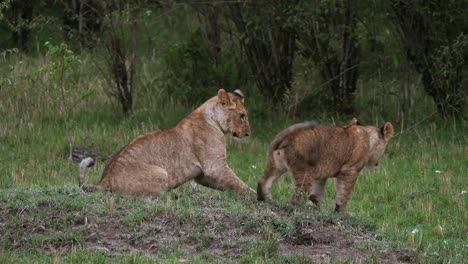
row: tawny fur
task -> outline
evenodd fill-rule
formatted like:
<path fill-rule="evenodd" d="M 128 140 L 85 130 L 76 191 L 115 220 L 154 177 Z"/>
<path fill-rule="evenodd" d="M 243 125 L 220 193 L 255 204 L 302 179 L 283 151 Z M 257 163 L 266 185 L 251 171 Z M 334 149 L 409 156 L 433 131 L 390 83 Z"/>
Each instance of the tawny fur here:
<path fill-rule="evenodd" d="M 393 127 L 391 123 L 387 123 L 381 128 L 370 126 L 361 126 L 354 118 L 349 125 L 342 127 L 334 127 L 300 124 L 294 125 L 280 132 L 270 145 L 267 168 L 264 175 L 258 182 L 257 194 L 258 200 L 264 200 L 271 201 L 271 195 L 269 191 L 273 182 L 288 170 L 294 178 L 295 190 L 291 202 L 295 204 L 306 201 L 303 196 L 307 195 L 311 201 L 320 207 L 322 202 L 326 180 L 331 177 L 336 177 L 336 187 L 335 210 L 341 213 L 345 212 L 350 195 L 358 176 L 363 168 L 367 166 L 376 166 L 383 155 L 388 142 L 393 135 Z"/>
<path fill-rule="evenodd" d="M 249 136 L 250 130 L 247 111 L 244 105 L 244 97 L 241 91 L 237 90 L 233 93 L 228 93 L 221 88 L 216 96 L 210 99 L 185 118 L 174 128 L 158 130 L 138 137 L 132 141 L 113 156 L 107 164 L 103 173 L 101 181 L 95 185 L 83 185 L 83 189 L 88 190 L 100 189 L 113 191 L 136 196 L 152 196 L 177 187 L 192 179 L 205 186 L 220 190 L 233 190 L 240 193 L 255 196 L 255 191 L 249 187 L 229 168 L 226 158 L 226 151 L 225 134 L 231 134 L 240 138 Z"/>

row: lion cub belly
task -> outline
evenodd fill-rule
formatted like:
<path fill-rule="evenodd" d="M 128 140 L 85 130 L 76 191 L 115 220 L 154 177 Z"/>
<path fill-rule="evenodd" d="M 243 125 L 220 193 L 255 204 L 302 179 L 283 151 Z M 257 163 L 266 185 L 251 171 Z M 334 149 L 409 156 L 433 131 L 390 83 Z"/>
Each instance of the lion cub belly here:
<path fill-rule="evenodd" d="M 291 146 L 284 150 L 277 150 L 274 152 L 282 151 L 281 161 L 276 161 L 276 166 L 281 165 L 288 170 L 294 175 L 301 175 L 300 177 L 305 176 L 311 179 L 319 180 L 331 177 L 335 177 L 346 164 L 346 162 L 340 157 L 331 153 L 327 150 L 323 149 L 327 147 L 318 147 L 317 144 L 310 144 L 313 146 L 303 146 L 299 149 L 297 147 Z"/>

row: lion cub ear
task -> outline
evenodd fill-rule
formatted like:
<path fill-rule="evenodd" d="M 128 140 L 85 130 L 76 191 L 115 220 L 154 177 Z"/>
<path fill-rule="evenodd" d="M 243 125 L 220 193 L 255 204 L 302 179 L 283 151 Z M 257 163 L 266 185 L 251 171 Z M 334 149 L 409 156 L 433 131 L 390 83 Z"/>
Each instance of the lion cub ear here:
<path fill-rule="evenodd" d="M 382 128 L 381 130 L 385 141 L 389 141 L 392 136 L 393 138 L 394 133 L 394 129 L 392 124 L 389 122 L 387 122 Z"/>
<path fill-rule="evenodd" d="M 226 105 L 231 103 L 230 99 L 227 93 L 224 89 L 220 89 L 217 93 L 217 96 L 220 101 L 223 105 Z"/>
<path fill-rule="evenodd" d="M 353 118 L 349 124 L 342 127 L 342 128 L 346 129 L 354 125 L 359 125 L 359 123 L 356 118 Z"/>
<path fill-rule="evenodd" d="M 237 89 L 232 93 L 235 95 L 240 99 L 243 104 L 244 104 L 245 98 L 245 97 L 241 90 Z"/>

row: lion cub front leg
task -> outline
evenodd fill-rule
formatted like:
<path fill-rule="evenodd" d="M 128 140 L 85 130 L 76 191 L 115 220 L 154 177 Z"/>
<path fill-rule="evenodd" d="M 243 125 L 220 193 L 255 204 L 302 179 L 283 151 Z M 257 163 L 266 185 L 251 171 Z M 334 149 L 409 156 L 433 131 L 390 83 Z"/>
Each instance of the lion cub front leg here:
<path fill-rule="evenodd" d="M 293 195 L 291 199 L 291 204 L 295 205 L 299 204 L 303 204 L 306 203 L 307 198 L 305 197 L 310 193 L 311 193 L 313 183 L 312 179 L 311 179 L 307 177 L 307 173 L 303 172 L 297 172 L 297 171 L 292 173 L 294 178 L 295 190 Z"/>
<path fill-rule="evenodd" d="M 317 180 L 313 180 L 312 183 L 311 192 L 309 198 L 309 200 L 313 203 L 319 208 L 321 208 L 324 195 L 324 191 L 325 185 L 327 179 L 319 179 Z"/>
<path fill-rule="evenodd" d="M 291 200 L 291 204 L 305 203 L 307 200 L 307 198 L 319 208 L 320 208 L 323 200 L 325 183 L 327 179 L 316 179 L 318 174 L 318 169 L 313 167 L 307 169 L 305 172 L 301 170 L 293 170 L 293 176 L 295 184 L 295 192 Z"/>
<path fill-rule="evenodd" d="M 351 172 L 346 174 L 342 173 L 336 177 L 336 187 L 335 208 L 335 212 L 337 212 L 341 214 L 345 214 L 348 202 L 355 183 L 359 174 L 359 172 Z"/>
<path fill-rule="evenodd" d="M 214 168 L 204 172 L 204 174 L 199 176 L 195 180 L 196 182 L 208 187 L 219 190 L 232 190 L 244 195 L 255 196 L 256 192 L 246 184 L 226 165 L 221 167 Z"/>

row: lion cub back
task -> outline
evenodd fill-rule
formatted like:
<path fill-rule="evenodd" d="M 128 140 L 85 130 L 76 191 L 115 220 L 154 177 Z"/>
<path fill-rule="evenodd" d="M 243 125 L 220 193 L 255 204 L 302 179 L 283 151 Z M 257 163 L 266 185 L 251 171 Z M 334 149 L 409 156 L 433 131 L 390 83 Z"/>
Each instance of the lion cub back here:
<path fill-rule="evenodd" d="M 305 170 L 314 168 L 318 173 L 327 175 L 316 175 L 316 177 L 335 177 L 340 171 L 343 166 L 349 166 L 358 171 L 367 166 L 376 166 L 383 155 L 387 144 L 390 138 L 388 130 L 386 137 L 384 128 L 379 128 L 372 126 L 351 125 L 340 127 L 318 126 L 297 130 L 291 133 L 279 144 L 277 149 L 284 149 L 284 159 L 291 171 L 296 171 Z M 391 134 L 393 134 L 393 128 L 391 128 Z"/>

